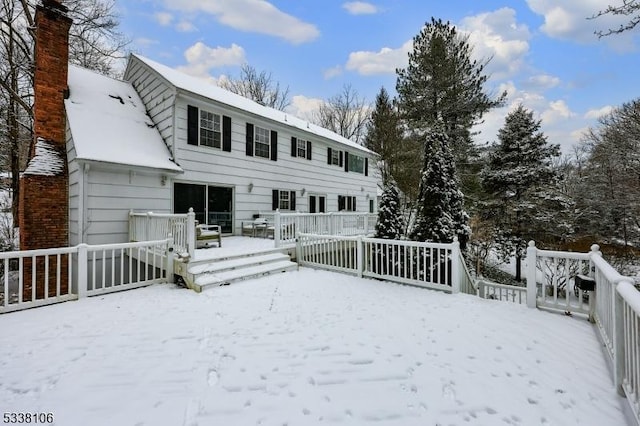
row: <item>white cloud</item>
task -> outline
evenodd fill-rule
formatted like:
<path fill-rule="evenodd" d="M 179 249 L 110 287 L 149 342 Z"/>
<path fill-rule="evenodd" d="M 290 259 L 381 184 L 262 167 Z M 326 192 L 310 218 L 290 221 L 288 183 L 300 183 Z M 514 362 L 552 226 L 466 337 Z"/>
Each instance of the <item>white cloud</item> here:
<path fill-rule="evenodd" d="M 189 21 L 185 20 L 181 20 L 176 26 L 176 29 L 181 32 L 191 32 L 196 31 L 196 27 Z"/>
<path fill-rule="evenodd" d="M 367 51 L 359 51 L 350 53 L 349 58 L 345 67 L 348 70 L 357 72 L 362 75 L 389 74 L 395 73 L 396 68 L 405 68 L 408 62 L 408 52 L 412 50 L 413 44 L 412 40 L 409 40 L 400 47 L 395 49 L 384 47 L 377 52 Z"/>
<path fill-rule="evenodd" d="M 551 37 L 583 43 L 596 43 L 600 40 L 605 42 L 617 50 L 630 50 L 634 44 L 632 34 L 628 32 L 614 37 L 608 37 L 601 40 L 594 34 L 595 31 L 605 31 L 610 28 L 617 28 L 628 20 L 627 16 L 604 15 L 596 19 L 588 19 L 607 6 L 607 2 L 600 0 L 527 0 L 527 4 L 532 11 L 544 17 L 544 23 L 540 26 L 541 31 Z"/>
<path fill-rule="evenodd" d="M 546 74 L 540 74 L 529 77 L 526 83 L 528 88 L 540 90 L 545 90 L 556 87 L 560 84 L 560 78 Z"/>
<path fill-rule="evenodd" d="M 325 79 L 330 79 L 337 76 L 341 75 L 343 72 L 343 67 L 339 65 L 334 67 L 327 69 L 323 71 L 323 75 Z"/>
<path fill-rule="evenodd" d="M 378 8 L 373 4 L 361 1 L 352 1 L 343 3 L 342 7 L 347 10 L 350 14 L 355 15 L 370 14 L 374 14 L 378 12 Z"/>
<path fill-rule="evenodd" d="M 524 59 L 529 50 L 529 41 L 531 37 L 528 27 L 523 24 L 518 24 L 515 10 L 505 7 L 492 12 L 484 13 L 464 18 L 460 24 L 460 28 L 468 33 L 470 43 L 474 48 L 474 56 L 479 60 L 491 58 L 490 62 L 485 70 L 497 78 L 503 78 L 512 75 L 521 69 L 524 63 Z"/>
<path fill-rule="evenodd" d="M 184 54 L 188 64 L 177 69 L 191 75 L 199 77 L 210 78 L 210 70 L 217 67 L 239 65 L 246 62 L 244 49 L 240 46 L 233 44 L 228 48 L 218 46 L 214 48 L 209 47 L 201 42 L 197 42 L 186 50 Z"/>
<path fill-rule="evenodd" d="M 214 16 L 216 20 L 222 24 L 239 30 L 269 35 L 281 38 L 295 44 L 299 44 L 311 41 L 317 38 L 320 33 L 316 26 L 299 19 L 282 11 L 266 0 L 221 0 L 213 1 L 191 0 L 165 0 L 165 6 L 173 10 L 191 13 L 204 13 Z"/>
<path fill-rule="evenodd" d="M 140 47 L 145 48 L 159 43 L 158 40 L 146 38 L 137 38 L 133 41 L 135 45 Z"/>
<path fill-rule="evenodd" d="M 609 105 L 607 105 L 597 109 L 592 109 L 590 110 L 585 113 L 584 118 L 589 119 L 598 119 L 611 113 L 614 109 L 614 107 Z"/>
<path fill-rule="evenodd" d="M 300 118 L 305 119 L 310 121 L 315 113 L 319 110 L 320 105 L 324 102 L 322 99 L 315 98 L 311 98 L 301 95 L 296 95 L 292 97 L 291 104 L 287 107 L 286 112 Z"/>
<path fill-rule="evenodd" d="M 154 18 L 159 24 L 163 26 L 167 26 L 170 25 L 173 20 L 173 15 L 169 13 L 165 12 L 159 12 L 154 14 Z"/>
<path fill-rule="evenodd" d="M 464 18 L 460 24 L 460 29 L 469 34 L 471 44 L 474 48 L 474 57 L 481 59 L 493 58 L 485 70 L 496 78 L 502 78 L 513 74 L 521 68 L 529 48 L 528 40 L 531 36 L 526 25 L 518 24 L 516 18 L 514 9 L 503 8 L 494 12 L 486 13 Z M 345 68 L 351 71 L 355 71 L 362 75 L 389 74 L 395 73 L 396 68 L 403 68 L 407 66 L 408 60 L 408 53 L 413 49 L 413 41 L 409 40 L 397 48 L 384 47 L 377 51 L 358 51 L 350 53 Z"/>
<path fill-rule="evenodd" d="M 560 121 L 566 120 L 575 116 L 576 114 L 572 112 L 564 100 L 557 100 L 549 102 L 547 109 L 542 112 L 541 115 L 542 120 L 545 124 L 550 125 Z"/>

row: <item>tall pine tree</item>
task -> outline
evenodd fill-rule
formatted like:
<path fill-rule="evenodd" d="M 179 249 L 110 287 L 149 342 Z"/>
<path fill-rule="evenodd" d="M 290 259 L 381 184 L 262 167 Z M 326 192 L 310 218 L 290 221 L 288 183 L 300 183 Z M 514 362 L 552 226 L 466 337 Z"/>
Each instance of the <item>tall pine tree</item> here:
<path fill-rule="evenodd" d="M 442 124 L 437 124 L 427 135 L 425 143 L 424 162 L 420 182 L 418 199 L 416 203 L 416 219 L 410 235 L 411 240 L 439 242 L 443 243 L 453 241 L 453 237 L 458 237 L 463 248 L 470 234 L 469 218 L 463 207 L 464 196 L 459 189 L 452 152 Z"/>
<path fill-rule="evenodd" d="M 371 114 L 370 120 L 367 126 L 367 134 L 365 140 L 365 146 L 370 149 L 379 154 L 380 160 L 378 163 L 381 177 L 385 186 L 390 177 L 395 177 L 400 166 L 399 161 L 399 155 L 403 149 L 402 144 L 403 139 L 399 116 L 396 109 L 385 88 L 383 86 L 376 97 L 374 109 Z"/>
<path fill-rule="evenodd" d="M 490 156 L 489 162 L 481 175 L 482 184 L 491 197 L 486 206 L 485 213 L 494 225 L 499 237 L 498 243 L 501 251 L 505 257 L 513 256 L 516 260 L 516 280 L 521 281 L 521 260 L 525 255 L 528 240 L 534 239 L 539 230 L 554 225 L 554 221 L 546 214 L 563 202 L 550 190 L 554 188 L 556 174 L 552 166 L 552 160 L 560 155 L 559 146 L 548 144 L 545 135 L 540 131 L 541 121 L 534 119 L 532 112 L 520 105 L 506 116 L 504 125 L 498 132 L 498 144 L 493 147 L 494 151 Z"/>
<path fill-rule="evenodd" d="M 451 23 L 432 19 L 413 40 L 413 50 L 409 54 L 408 68 L 397 70 L 397 79 L 396 88 L 399 98 L 400 110 L 410 129 L 419 130 L 423 135 L 438 122 L 442 122 L 457 163 L 465 162 L 472 148 L 471 129 L 489 109 L 502 105 L 506 96 L 506 92 L 493 100 L 483 89 L 489 77 L 483 73 L 488 61 L 471 60 L 472 49 L 467 36 L 461 35 Z"/>

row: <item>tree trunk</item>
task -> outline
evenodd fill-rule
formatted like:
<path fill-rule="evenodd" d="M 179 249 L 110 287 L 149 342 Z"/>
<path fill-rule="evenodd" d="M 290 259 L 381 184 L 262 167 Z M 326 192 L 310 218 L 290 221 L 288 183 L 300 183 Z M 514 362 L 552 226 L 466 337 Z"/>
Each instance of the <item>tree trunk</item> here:
<path fill-rule="evenodd" d="M 516 260 L 516 272 L 515 279 L 517 282 L 521 282 L 522 280 L 521 274 L 522 264 L 522 260 L 520 256 L 518 255 L 517 254 L 515 258 Z"/>

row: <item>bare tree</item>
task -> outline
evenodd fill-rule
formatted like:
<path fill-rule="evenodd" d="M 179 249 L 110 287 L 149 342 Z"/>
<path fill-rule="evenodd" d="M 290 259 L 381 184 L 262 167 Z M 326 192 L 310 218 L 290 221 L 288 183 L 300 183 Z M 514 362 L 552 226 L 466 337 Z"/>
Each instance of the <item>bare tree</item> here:
<path fill-rule="evenodd" d="M 604 9 L 593 15 L 588 19 L 595 19 L 605 15 L 624 16 L 628 16 L 630 17 L 627 23 L 621 25 L 617 28 L 611 28 L 605 31 L 596 31 L 595 33 L 600 38 L 614 34 L 618 34 L 635 28 L 640 22 L 640 2 L 637 0 L 622 0 L 622 4 L 617 6 L 609 5 Z"/>
<path fill-rule="evenodd" d="M 34 50 L 34 19 L 37 0 L 0 0 L 0 83 L 0 124 L 1 134 L 0 145 L 5 161 L 4 166 L 10 168 L 12 179 L 13 203 L 12 214 L 17 221 L 19 194 L 19 173 L 26 163 L 29 146 L 33 139 L 31 131 L 32 125 Z M 70 48 L 70 62 L 107 74 L 113 75 L 117 73 L 116 61 L 123 58 L 128 41 L 118 31 L 118 18 L 115 12 L 115 0 L 67 0 L 62 3 L 68 8 L 68 16 L 74 21 L 69 34 Z"/>
<path fill-rule="evenodd" d="M 280 83 L 273 80 L 272 74 L 265 71 L 258 72 L 254 67 L 248 64 L 243 64 L 241 68 L 240 75 L 236 78 L 232 78 L 222 79 L 219 83 L 220 87 L 245 97 L 266 106 L 283 111 L 287 107 L 290 105 L 289 87 L 281 88 Z"/>
<path fill-rule="evenodd" d="M 365 98 L 361 97 L 355 89 L 349 84 L 343 86 L 343 88 L 341 92 L 325 101 L 321 104 L 313 119 L 317 124 L 359 144 L 363 144 L 366 135 L 367 125 L 371 113 L 371 109 Z"/>

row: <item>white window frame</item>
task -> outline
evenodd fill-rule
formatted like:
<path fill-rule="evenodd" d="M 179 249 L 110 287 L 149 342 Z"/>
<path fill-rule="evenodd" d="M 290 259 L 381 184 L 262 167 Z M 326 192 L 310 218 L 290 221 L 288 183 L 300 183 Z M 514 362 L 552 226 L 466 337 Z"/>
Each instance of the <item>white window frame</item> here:
<path fill-rule="evenodd" d="M 220 114 L 202 109 L 200 109 L 199 118 L 199 130 L 198 134 L 199 140 L 199 145 L 220 149 L 222 148 L 222 123 Z M 210 133 L 207 137 L 203 134 Z"/>
<path fill-rule="evenodd" d="M 340 164 L 340 152 L 342 151 L 336 150 L 332 150 L 331 153 L 331 164 L 339 166 Z"/>
<path fill-rule="evenodd" d="M 297 157 L 299 157 L 306 158 L 307 154 L 307 141 L 302 139 L 297 139 L 297 147 L 296 151 Z"/>
<path fill-rule="evenodd" d="M 265 128 L 254 126 L 254 155 L 260 157 L 270 159 L 271 139 L 271 131 Z"/>
<path fill-rule="evenodd" d="M 280 210 L 290 210 L 291 204 L 290 195 L 290 191 L 280 190 L 278 192 L 278 205 Z"/>

